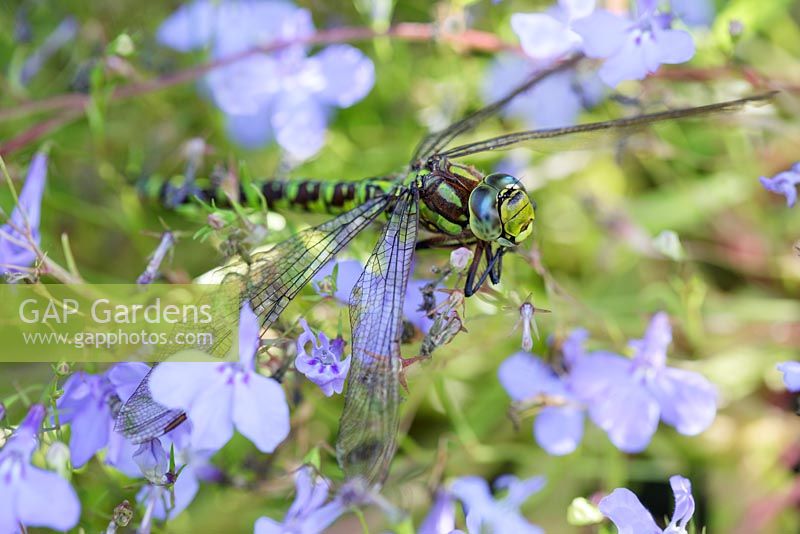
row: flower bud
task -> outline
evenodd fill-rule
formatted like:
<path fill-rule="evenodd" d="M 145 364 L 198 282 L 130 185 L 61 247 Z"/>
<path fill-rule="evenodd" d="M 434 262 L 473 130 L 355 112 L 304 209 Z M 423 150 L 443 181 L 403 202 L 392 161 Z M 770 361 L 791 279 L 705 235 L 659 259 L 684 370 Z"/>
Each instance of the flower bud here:
<path fill-rule="evenodd" d="M 450 257 L 450 264 L 452 268 L 459 272 L 466 270 L 472 260 L 473 252 L 469 249 L 465 247 L 461 247 L 452 251 Z"/>

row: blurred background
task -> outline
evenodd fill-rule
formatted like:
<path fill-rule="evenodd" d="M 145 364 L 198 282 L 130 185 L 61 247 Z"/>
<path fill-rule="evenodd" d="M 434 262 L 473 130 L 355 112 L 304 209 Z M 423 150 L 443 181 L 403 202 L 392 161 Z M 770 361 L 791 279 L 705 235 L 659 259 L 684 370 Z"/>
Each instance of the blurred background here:
<path fill-rule="evenodd" d="M 782 90 L 774 105 L 727 116 L 662 125 L 623 141 L 611 136 L 577 152 L 567 142 L 557 150 L 518 149 L 465 159 L 482 172 L 513 168 L 538 204 L 534 239 L 506 258 L 498 293 L 469 299 L 464 317 L 467 330 L 428 361 L 408 370 L 409 395 L 402 407 L 402 439 L 384 495 L 419 521 L 431 505 L 429 487 L 456 476 L 545 475 L 549 484 L 522 507 L 526 517 L 549 532 L 594 532 L 598 527 L 568 526 L 565 512 L 574 498 L 595 496 L 624 485 L 634 491 L 657 518 L 671 515 L 673 505 L 667 479 L 678 472 L 692 480 L 698 507 L 695 523 L 711 532 L 800 532 L 800 420 L 774 364 L 799 358 L 800 333 L 800 208 L 788 208 L 783 198 L 764 190 L 757 179 L 787 169 L 800 158 L 800 67 L 800 4 L 791 1 L 717 0 L 709 24 L 692 28 L 698 52 L 690 63 L 663 69 L 644 81 L 603 90 L 577 118 L 585 122 L 686 105 L 699 105 L 775 89 Z M 350 42 L 374 63 L 374 87 L 349 107 L 328 109 L 324 143 L 315 154 L 298 159 L 273 141 L 247 148 L 231 139 L 225 118 L 196 69 L 213 58 L 207 47 L 185 53 L 158 43 L 158 29 L 180 2 L 4 1 L 0 7 L 0 153 L 19 187 L 35 150 L 49 147 L 48 181 L 42 205 L 41 248 L 58 265 L 74 261 L 81 276 L 91 282 L 132 283 L 142 273 L 165 228 L 178 233 L 178 242 L 160 269 L 165 281 L 187 281 L 223 263 L 232 247 L 276 242 L 298 228 L 325 218 L 292 214 L 219 232 L 208 226 L 208 213 L 195 205 L 178 213 L 140 197 L 150 180 L 182 179 L 191 165 L 198 176 L 245 171 L 252 177 L 307 177 L 348 181 L 402 171 L 423 135 L 483 105 L 494 86 L 509 87 L 494 67 L 500 54 L 519 54 L 518 41 L 509 24 L 511 13 L 543 11 L 549 2 L 300 1 L 318 30 L 347 27 L 381 30 L 398 23 L 419 23 L 425 30 L 419 39 L 381 37 Z M 527 297 L 550 314 L 535 314 L 539 332 L 532 352 L 547 358 L 574 327 L 590 330 L 591 346 L 625 354 L 627 339 L 641 337 L 652 313 L 664 309 L 674 325 L 669 364 L 700 372 L 719 387 L 720 405 L 715 423 L 700 436 L 687 437 L 662 424 L 645 452 L 628 456 L 612 446 L 604 433 L 590 424 L 579 450 L 562 458 L 548 455 L 532 440 L 530 414 L 510 417 L 510 400 L 496 378 L 499 363 L 521 348 L 517 308 Z M 326 476 L 342 480 L 332 450 L 343 399 L 328 399 L 294 376 L 285 381 L 292 408 L 292 436 L 275 455 L 263 455 L 239 435 L 213 459 L 226 475 L 222 484 L 204 484 L 192 506 L 163 529 L 167 531 L 249 531 L 258 516 L 282 517 L 294 491 L 289 473 L 316 447 Z M 116 504 L 135 498 L 136 484 L 95 461 L 72 476 L 84 506 L 81 526 L 87 531 L 104 529 Z M 32 395 L 54 376 L 50 365 L 4 365 L 0 371 L 0 399 Z M 309 314 L 333 333 L 347 310 L 307 289 L 287 312 L 293 317 Z M 529 118 L 509 113 L 486 123 L 470 140 L 533 126 Z M 446 251 L 419 253 L 415 278 L 430 279 L 432 266 L 447 266 Z M 344 256 L 364 260 L 377 237 L 377 226 L 355 240 Z M 350 513 L 330 532 L 358 532 L 359 520 Z M 376 509 L 365 513 L 372 532 L 380 531 L 383 519 Z M 8 402 L 12 422 L 25 412 L 21 403 Z M 2 187 L 0 205 L 10 211 L 13 197 Z M 408 345 L 403 355 L 415 355 L 419 346 Z"/>

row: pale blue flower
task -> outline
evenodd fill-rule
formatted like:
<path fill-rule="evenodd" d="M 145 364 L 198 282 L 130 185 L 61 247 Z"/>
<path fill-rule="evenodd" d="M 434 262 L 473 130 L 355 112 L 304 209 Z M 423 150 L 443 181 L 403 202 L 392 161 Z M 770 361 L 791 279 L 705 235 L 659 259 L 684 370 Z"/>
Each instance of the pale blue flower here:
<path fill-rule="evenodd" d="M 674 15 L 690 26 L 709 26 L 713 21 L 715 13 L 714 4 L 712 0 L 670 0 L 671 10 Z"/>
<path fill-rule="evenodd" d="M 451 534 L 455 529 L 455 504 L 453 496 L 450 492 L 442 488 L 436 491 L 433 505 L 421 524 L 417 530 L 417 534 Z"/>
<path fill-rule="evenodd" d="M 36 254 L 28 244 L 28 238 L 25 234 L 29 232 L 34 244 L 38 245 L 40 241 L 40 233 L 41 203 L 47 176 L 47 155 L 43 152 L 37 152 L 30 165 L 26 179 L 18 198 L 18 205 L 13 209 L 7 224 L 0 226 L 0 274 L 20 273 L 19 267 L 27 267 L 33 264 L 36 258 Z"/>
<path fill-rule="evenodd" d="M 321 533 L 345 512 L 347 507 L 343 500 L 338 495 L 331 500 L 327 502 L 330 482 L 316 475 L 314 469 L 309 466 L 304 466 L 295 473 L 296 496 L 283 521 L 279 522 L 269 517 L 261 517 L 255 522 L 254 534 L 314 534 Z"/>
<path fill-rule="evenodd" d="M 684 31 L 671 29 L 672 15 L 657 12 L 657 0 L 637 0 L 637 15 L 633 18 L 619 16 L 602 9 L 598 9 L 588 16 L 575 21 L 571 28 L 581 36 L 583 52 L 589 57 L 606 59 L 598 73 L 601 79 L 610 86 L 614 87 L 624 80 L 641 80 L 658 69 L 661 64 L 673 64 L 686 62 L 693 57 L 695 50 L 694 43 L 690 34 Z"/>
<path fill-rule="evenodd" d="M 453 482 L 451 492 L 464 505 L 468 532 L 473 533 L 488 532 L 526 534 L 543 534 L 543 529 L 530 523 L 519 511 L 519 507 L 533 494 L 539 492 L 545 484 L 544 477 L 537 477 L 521 480 L 512 475 L 505 475 L 498 478 L 495 483 L 495 491 L 507 490 L 506 496 L 499 498 L 493 496 L 486 481 L 478 476 L 461 477 Z"/>
<path fill-rule="evenodd" d="M 800 392 L 800 362 L 796 361 L 788 361 L 777 364 L 777 369 L 783 373 L 783 379 L 787 389 L 791 392 Z"/>
<path fill-rule="evenodd" d="M 31 457 L 38 445 L 38 434 L 45 416 L 45 408 L 41 405 L 33 405 L 28 414 L 0 451 L 0 533 L 20 533 L 20 527 L 45 527 L 61 531 L 69 530 L 76 526 L 79 520 L 81 507 L 76 493 L 70 484 L 56 473 L 41 469 L 31 464 Z"/>
<path fill-rule="evenodd" d="M 625 488 L 618 488 L 598 502 L 600 511 L 614 523 L 618 530 L 618 534 L 687 534 L 686 526 L 694 514 L 695 504 L 691 491 L 691 484 L 689 480 L 679 475 L 670 477 L 670 483 L 675 499 L 675 510 L 671 520 L 665 529 L 661 529 L 656 523 L 652 516 L 644 507 L 634 493 Z"/>
<path fill-rule="evenodd" d="M 290 428 L 289 411 L 284 392 L 279 383 L 256 372 L 255 367 L 255 356 L 260 343 L 258 318 L 247 303 L 241 309 L 239 328 L 239 361 L 235 363 L 193 362 L 165 362 L 155 367 L 150 380 L 150 389 L 154 399 L 166 407 L 185 411 L 192 426 L 191 435 L 191 447 L 195 450 L 218 450 L 231 439 L 235 428 L 252 442 L 263 452 L 272 452 L 288 435 Z"/>
<path fill-rule="evenodd" d="M 772 178 L 761 176 L 759 179 L 763 187 L 771 192 L 784 195 L 786 199 L 788 208 L 794 206 L 797 200 L 797 190 L 796 186 L 800 183 L 800 162 L 793 165 L 790 169 L 779 173 Z"/>
<path fill-rule="evenodd" d="M 296 369 L 319 387 L 328 398 L 335 393 L 341 393 L 350 367 L 351 354 L 343 359 L 344 341 L 340 336 L 332 341 L 321 331 L 316 338 L 305 319 L 301 319 L 300 323 L 304 332 L 298 337 L 296 345 L 297 349 L 297 355 L 295 359 L 295 365 Z M 305 346 L 311 345 L 310 355 L 306 350 Z"/>
<path fill-rule="evenodd" d="M 235 62 L 213 69 L 205 78 L 214 102 L 226 113 L 229 134 L 244 147 L 258 147 L 273 139 L 296 158 L 305 159 L 315 154 L 323 146 L 327 122 L 332 110 L 351 106 L 366 96 L 374 84 L 374 67 L 372 61 L 357 49 L 348 45 L 331 45 L 311 57 L 307 56 L 307 46 L 294 45 L 271 54 L 253 53 Z M 232 0 L 221 2 L 197 0 L 182 7 L 162 23 L 157 34 L 160 42 L 177 50 L 186 51 L 208 46 L 213 60 L 230 57 L 261 45 L 284 41 L 296 41 L 308 38 L 315 33 L 310 13 L 287 2 Z"/>
<path fill-rule="evenodd" d="M 537 443 L 548 453 L 554 455 L 565 455 L 574 451 L 583 439 L 585 406 L 570 389 L 570 383 L 567 377 L 556 374 L 551 367 L 535 356 L 526 352 L 518 352 L 506 359 L 500 366 L 498 372 L 500 382 L 509 395 L 514 401 L 523 402 L 541 403 L 545 406 L 539 411 L 534 421 L 533 432 Z M 583 335 L 583 331 L 576 331 L 575 335 Z"/>
<path fill-rule="evenodd" d="M 708 428 L 715 418 L 717 393 L 715 387 L 699 373 L 666 366 L 666 350 L 671 341 L 671 330 L 667 313 L 660 312 L 653 316 L 643 339 L 629 342 L 635 356 L 631 359 L 613 353 L 598 351 L 575 358 L 570 367 L 569 377 L 571 390 L 588 406 L 590 416 L 594 423 L 607 432 L 612 443 L 621 450 L 627 452 L 640 452 L 647 447 L 660 419 L 685 435 L 696 435 Z"/>

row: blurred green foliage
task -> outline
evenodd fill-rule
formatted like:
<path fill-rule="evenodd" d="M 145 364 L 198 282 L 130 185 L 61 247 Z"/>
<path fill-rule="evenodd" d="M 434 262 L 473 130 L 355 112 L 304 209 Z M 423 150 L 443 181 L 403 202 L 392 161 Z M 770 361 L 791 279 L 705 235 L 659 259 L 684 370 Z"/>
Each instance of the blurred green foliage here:
<path fill-rule="evenodd" d="M 402 440 L 385 493 L 389 500 L 421 519 L 431 501 L 427 485 L 457 475 L 544 474 L 550 483 L 523 508 L 527 516 L 549 532 L 592 531 L 566 526 L 567 508 L 573 500 L 624 485 L 636 491 L 658 518 L 672 513 L 667 477 L 678 472 L 692 480 L 700 509 L 694 520 L 712 532 L 734 532 L 770 503 L 781 503 L 797 480 L 788 459 L 800 446 L 800 425 L 773 364 L 796 357 L 800 340 L 800 259 L 793 243 L 800 238 L 800 208 L 787 209 L 782 199 L 762 190 L 757 178 L 784 169 L 798 159 L 800 88 L 798 2 L 717 1 L 718 16 L 711 30 L 695 30 L 699 53 L 690 65 L 704 76 L 695 82 L 677 68 L 621 90 L 651 107 L 707 103 L 763 90 L 749 84 L 743 70 L 753 69 L 772 87 L 784 90 L 773 113 L 767 107 L 741 115 L 659 126 L 654 132 L 592 151 L 536 154 L 521 175 L 539 204 L 534 242 L 506 260 L 500 300 L 473 298 L 466 311 L 468 332 L 435 354 L 433 361 L 409 370 L 409 395 L 403 407 Z M 246 152 L 226 140 L 221 115 L 192 82 L 112 103 L 113 88 L 199 64 L 204 54 L 178 54 L 155 45 L 154 30 L 179 2 L 30 1 L 0 4 L 0 64 L 4 65 L 0 109 L 13 109 L 20 104 L 65 93 L 90 91 L 92 100 L 84 115 L 46 136 L 52 154 L 43 209 L 42 250 L 63 265 L 62 235 L 66 233 L 82 276 L 94 282 L 131 282 L 142 272 L 164 226 L 185 234 L 164 270 L 169 279 L 189 279 L 223 262 L 213 239 L 202 243 L 189 237 L 205 224 L 204 216 L 170 213 L 138 199 L 136 182 L 154 175 L 167 177 L 184 172 L 183 144 L 201 136 L 210 148 L 203 171 L 209 173 L 216 162 L 243 163 L 256 178 L 284 174 L 276 146 Z M 516 428 L 508 416 L 509 400 L 495 377 L 499 363 L 519 348 L 519 332 L 511 333 L 517 311 L 505 307 L 528 296 L 554 313 L 536 316 L 542 336 L 533 349 L 539 355 L 551 354 L 545 339 L 560 339 L 573 327 L 590 329 L 593 347 L 624 351 L 627 338 L 640 337 L 650 313 L 667 310 L 675 326 L 671 363 L 702 372 L 720 387 L 720 411 L 714 426 L 698 437 L 685 437 L 662 425 L 646 452 L 632 456 L 617 452 L 602 432 L 590 425 L 580 450 L 566 457 L 549 457 L 532 441 L 529 417 Z M 376 87 L 363 102 L 335 114 L 324 150 L 288 175 L 350 180 L 400 171 L 428 126 L 440 126 L 481 105 L 480 90 L 491 55 L 455 49 L 445 42 L 412 43 L 381 38 L 357 44 L 376 62 Z M 224 485 L 204 485 L 192 507 L 164 529 L 171 532 L 249 531 L 258 516 L 282 517 L 292 497 L 291 470 L 317 448 L 323 473 L 341 480 L 331 449 L 342 404 L 292 377 L 285 384 L 294 401 L 292 437 L 272 458 L 260 454 L 245 440 L 238 437 L 214 458 L 227 475 Z M 450 5 L 412 0 L 398 2 L 392 21 L 429 22 L 446 15 L 458 26 L 461 4 L 469 4 L 463 21 L 515 43 L 507 21 L 512 12 L 540 9 L 546 2 L 454 2 Z M 86 532 L 104 529 L 116 504 L 135 498 L 136 484 L 93 462 L 72 477 L 84 505 L 82 525 Z M 65 16 L 75 16 L 81 25 L 77 39 L 50 59 L 28 86 L 19 83 L 19 66 Z M 0 399 L 24 389 L 34 400 L 53 374 L 47 366 L 6 366 L 0 374 Z M 350 0 L 325 1 L 299 2 L 312 10 L 317 28 L 371 25 Z M 315 321 L 333 332 L 343 311 L 312 298 L 310 291 L 287 311 L 292 318 L 313 308 Z M 21 135 L 48 116 L 40 113 L 0 121 L 0 143 Z M 759 532 L 798 532 L 797 503 L 772 516 Z M 656 251 L 652 240 L 664 230 L 677 233 L 686 258 L 676 261 Z M 4 156 L 13 176 L 21 179 L 39 140 Z M 448 260 L 445 252 L 422 253 L 415 269 L 419 278 Z M 586 122 L 632 111 L 608 102 L 582 117 Z M 350 248 L 349 256 L 365 258 L 377 235 L 370 230 Z M 481 138 L 521 126 L 508 119 L 491 121 L 480 132 Z M 267 235 L 270 243 L 315 217 L 289 215 L 289 229 Z M 532 267 L 531 251 L 537 251 L 553 282 L 548 286 Z M 331 532 L 358 532 L 358 520 L 350 513 Z M 468 160 L 484 172 L 493 168 L 500 154 Z M 744 33 L 733 41 L 727 31 L 733 18 L 743 23 Z M 370 509 L 365 515 L 375 532 L 380 531 L 380 513 Z M 24 22 L 31 32 L 27 41 L 11 30 Z M 108 68 L 109 55 L 119 53 L 116 70 Z M 4 190 L 0 202 L 8 210 L 10 196 Z M 16 402 L 11 420 L 23 410 Z"/>

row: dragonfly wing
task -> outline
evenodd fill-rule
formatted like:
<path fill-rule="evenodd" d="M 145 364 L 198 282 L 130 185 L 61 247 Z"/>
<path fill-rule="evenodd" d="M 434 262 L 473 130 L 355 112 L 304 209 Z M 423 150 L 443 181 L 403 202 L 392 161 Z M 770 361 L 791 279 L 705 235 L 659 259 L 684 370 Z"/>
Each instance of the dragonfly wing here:
<path fill-rule="evenodd" d="M 443 130 L 430 134 L 423 139 L 415 150 L 412 163 L 424 161 L 441 150 L 458 136 L 471 130 L 500 111 L 517 96 L 529 90 L 546 77 L 574 66 L 582 56 L 577 55 L 550 68 L 537 72 L 502 98 L 452 124 Z"/>
<path fill-rule="evenodd" d="M 501 149 L 527 142 L 532 142 L 532 149 L 544 152 L 553 152 L 574 149 L 592 148 L 605 140 L 628 136 L 655 123 L 671 120 L 702 116 L 739 110 L 749 104 L 764 103 L 769 101 L 777 94 L 773 92 L 741 99 L 690 108 L 677 109 L 625 118 L 558 128 L 523 131 L 462 145 L 442 151 L 439 155 L 448 158 L 458 158 L 473 154 Z"/>
<path fill-rule="evenodd" d="M 418 190 L 413 185 L 398 197 L 390 219 L 351 294 L 352 358 L 347 390 L 336 447 L 338 460 L 347 478 L 361 477 L 371 484 L 381 484 L 388 473 L 388 468 L 395 451 L 399 420 L 399 377 L 401 363 L 399 346 L 402 329 L 402 311 L 418 230 Z"/>
<path fill-rule="evenodd" d="M 331 220 L 298 233 L 263 253 L 254 254 L 250 263 L 238 262 L 222 269 L 223 284 L 235 284 L 239 286 L 242 302 L 249 301 L 263 328 L 269 328 L 277 319 L 288 304 L 322 267 L 378 216 L 386 210 L 391 200 L 391 195 L 375 198 Z M 115 429 L 133 441 L 139 443 L 161 436 L 179 423 L 184 414 L 178 410 L 167 409 L 153 400 L 148 387 L 149 373 L 132 396 L 121 408 L 116 420 Z M 214 348 L 232 345 L 233 330 L 230 326 L 236 323 L 236 317 L 214 323 Z"/>

